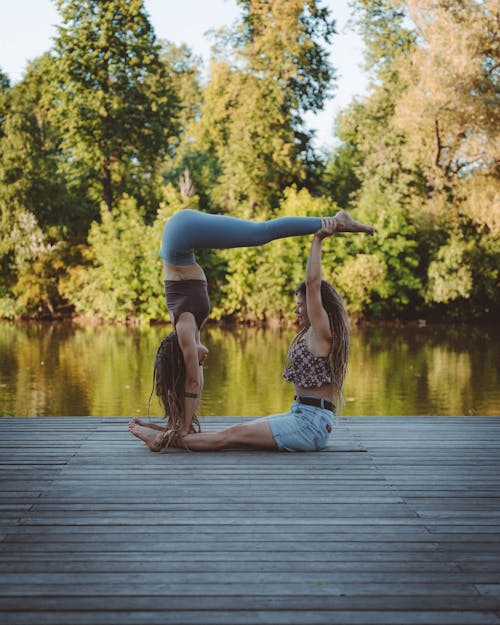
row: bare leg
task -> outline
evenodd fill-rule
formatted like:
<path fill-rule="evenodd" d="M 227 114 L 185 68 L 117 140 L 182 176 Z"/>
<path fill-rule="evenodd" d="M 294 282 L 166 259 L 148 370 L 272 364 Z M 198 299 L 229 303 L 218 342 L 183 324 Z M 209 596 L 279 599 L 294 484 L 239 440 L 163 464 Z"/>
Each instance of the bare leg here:
<path fill-rule="evenodd" d="M 267 418 L 259 418 L 255 420 L 239 423 L 219 431 L 188 434 L 182 438 L 179 445 L 187 448 L 193 451 L 212 451 L 233 448 L 247 448 L 269 450 L 276 450 L 277 446 L 271 431 Z"/>
<path fill-rule="evenodd" d="M 278 449 L 266 417 L 246 422 L 237 424 L 219 431 L 188 434 L 181 439 L 176 446 L 180 448 L 187 448 L 193 451 L 213 451 L 231 448 L 248 448 L 272 450 Z M 156 433 L 154 429 L 135 423 L 129 423 L 129 430 L 132 434 L 144 442 L 152 452 L 157 452 L 161 450 L 164 432 Z"/>
<path fill-rule="evenodd" d="M 342 210 L 335 215 L 335 221 L 337 225 L 336 232 L 360 232 L 369 234 L 374 235 L 374 229 L 372 226 L 361 223 L 355 220 L 354 220 L 346 211 Z"/>

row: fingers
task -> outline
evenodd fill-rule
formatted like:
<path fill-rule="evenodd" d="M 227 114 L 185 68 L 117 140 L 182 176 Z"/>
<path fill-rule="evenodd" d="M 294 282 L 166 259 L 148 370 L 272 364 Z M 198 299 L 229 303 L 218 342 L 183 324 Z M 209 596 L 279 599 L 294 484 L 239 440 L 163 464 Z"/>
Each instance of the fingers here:
<path fill-rule="evenodd" d="M 208 351 L 209 351 L 205 346 L 200 343 L 197 347 L 198 351 L 198 355 L 199 365 L 203 365 L 208 355 Z"/>
<path fill-rule="evenodd" d="M 322 239 L 335 233 L 337 229 L 337 223 L 335 217 L 325 217 L 321 219 L 321 228 L 315 235 Z"/>
<path fill-rule="evenodd" d="M 322 229 L 326 232 L 331 235 L 332 234 L 336 231 L 337 227 L 337 223 L 335 217 L 331 216 L 332 217 L 326 217 L 322 219 Z"/>

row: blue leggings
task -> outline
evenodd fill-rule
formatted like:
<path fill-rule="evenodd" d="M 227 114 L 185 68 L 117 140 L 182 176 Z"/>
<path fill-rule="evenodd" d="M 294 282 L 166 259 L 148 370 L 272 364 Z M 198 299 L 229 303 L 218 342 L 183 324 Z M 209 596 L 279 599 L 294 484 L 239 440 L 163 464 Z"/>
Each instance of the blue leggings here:
<path fill-rule="evenodd" d="M 294 236 L 312 234 L 321 228 L 321 219 L 314 217 L 284 217 L 262 222 L 254 222 L 227 216 L 204 213 L 190 209 L 184 209 L 174 214 L 167 222 L 163 230 L 162 245 L 159 254 L 162 259 L 174 265 L 190 265 L 195 263 L 194 249 L 216 249 L 259 246 L 276 239 Z"/>

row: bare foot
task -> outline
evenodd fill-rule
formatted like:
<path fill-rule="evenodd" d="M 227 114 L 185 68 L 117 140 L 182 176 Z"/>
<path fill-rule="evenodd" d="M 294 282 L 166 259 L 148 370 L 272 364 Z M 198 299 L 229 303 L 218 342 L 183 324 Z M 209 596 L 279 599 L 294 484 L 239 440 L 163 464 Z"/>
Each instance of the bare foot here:
<path fill-rule="evenodd" d="M 144 421 L 137 417 L 134 418 L 134 423 L 144 427 L 148 427 L 156 430 L 165 432 L 166 428 L 157 424 L 156 424 L 149 422 Z"/>
<path fill-rule="evenodd" d="M 144 442 L 152 452 L 159 452 L 161 449 L 161 444 L 163 440 L 163 434 L 156 434 L 152 428 L 146 427 L 133 422 L 128 424 L 128 428 L 131 434 L 135 436 Z"/>
<path fill-rule="evenodd" d="M 346 212 L 347 211 L 342 210 L 336 214 L 334 218 L 337 226 L 336 232 L 360 232 L 369 234 L 374 235 L 374 229 L 372 226 L 361 223 L 355 220 Z"/>

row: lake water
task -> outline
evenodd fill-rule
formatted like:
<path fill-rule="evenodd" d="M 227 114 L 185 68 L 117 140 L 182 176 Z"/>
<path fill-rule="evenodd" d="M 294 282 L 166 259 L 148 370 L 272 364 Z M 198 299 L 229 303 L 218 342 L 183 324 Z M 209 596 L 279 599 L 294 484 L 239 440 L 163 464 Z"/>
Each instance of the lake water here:
<path fill-rule="evenodd" d="M 0 415 L 28 416 L 47 415 L 133 416 L 146 414 L 152 379 L 152 365 L 157 346 L 171 327 L 159 326 L 137 329 L 121 326 L 80 326 L 69 323 L 31 323 L 0 323 Z M 374 326 L 353 330 L 350 365 L 345 387 L 345 404 L 342 415 L 500 415 L 500 329 L 495 327 L 445 326 Z M 208 327 L 203 334 L 203 339 L 210 351 L 205 368 L 205 387 L 200 415 L 258 416 L 286 411 L 293 398 L 292 386 L 281 378 L 287 348 L 294 330 Z M 151 413 L 158 416 L 161 410 L 154 397 Z"/>

